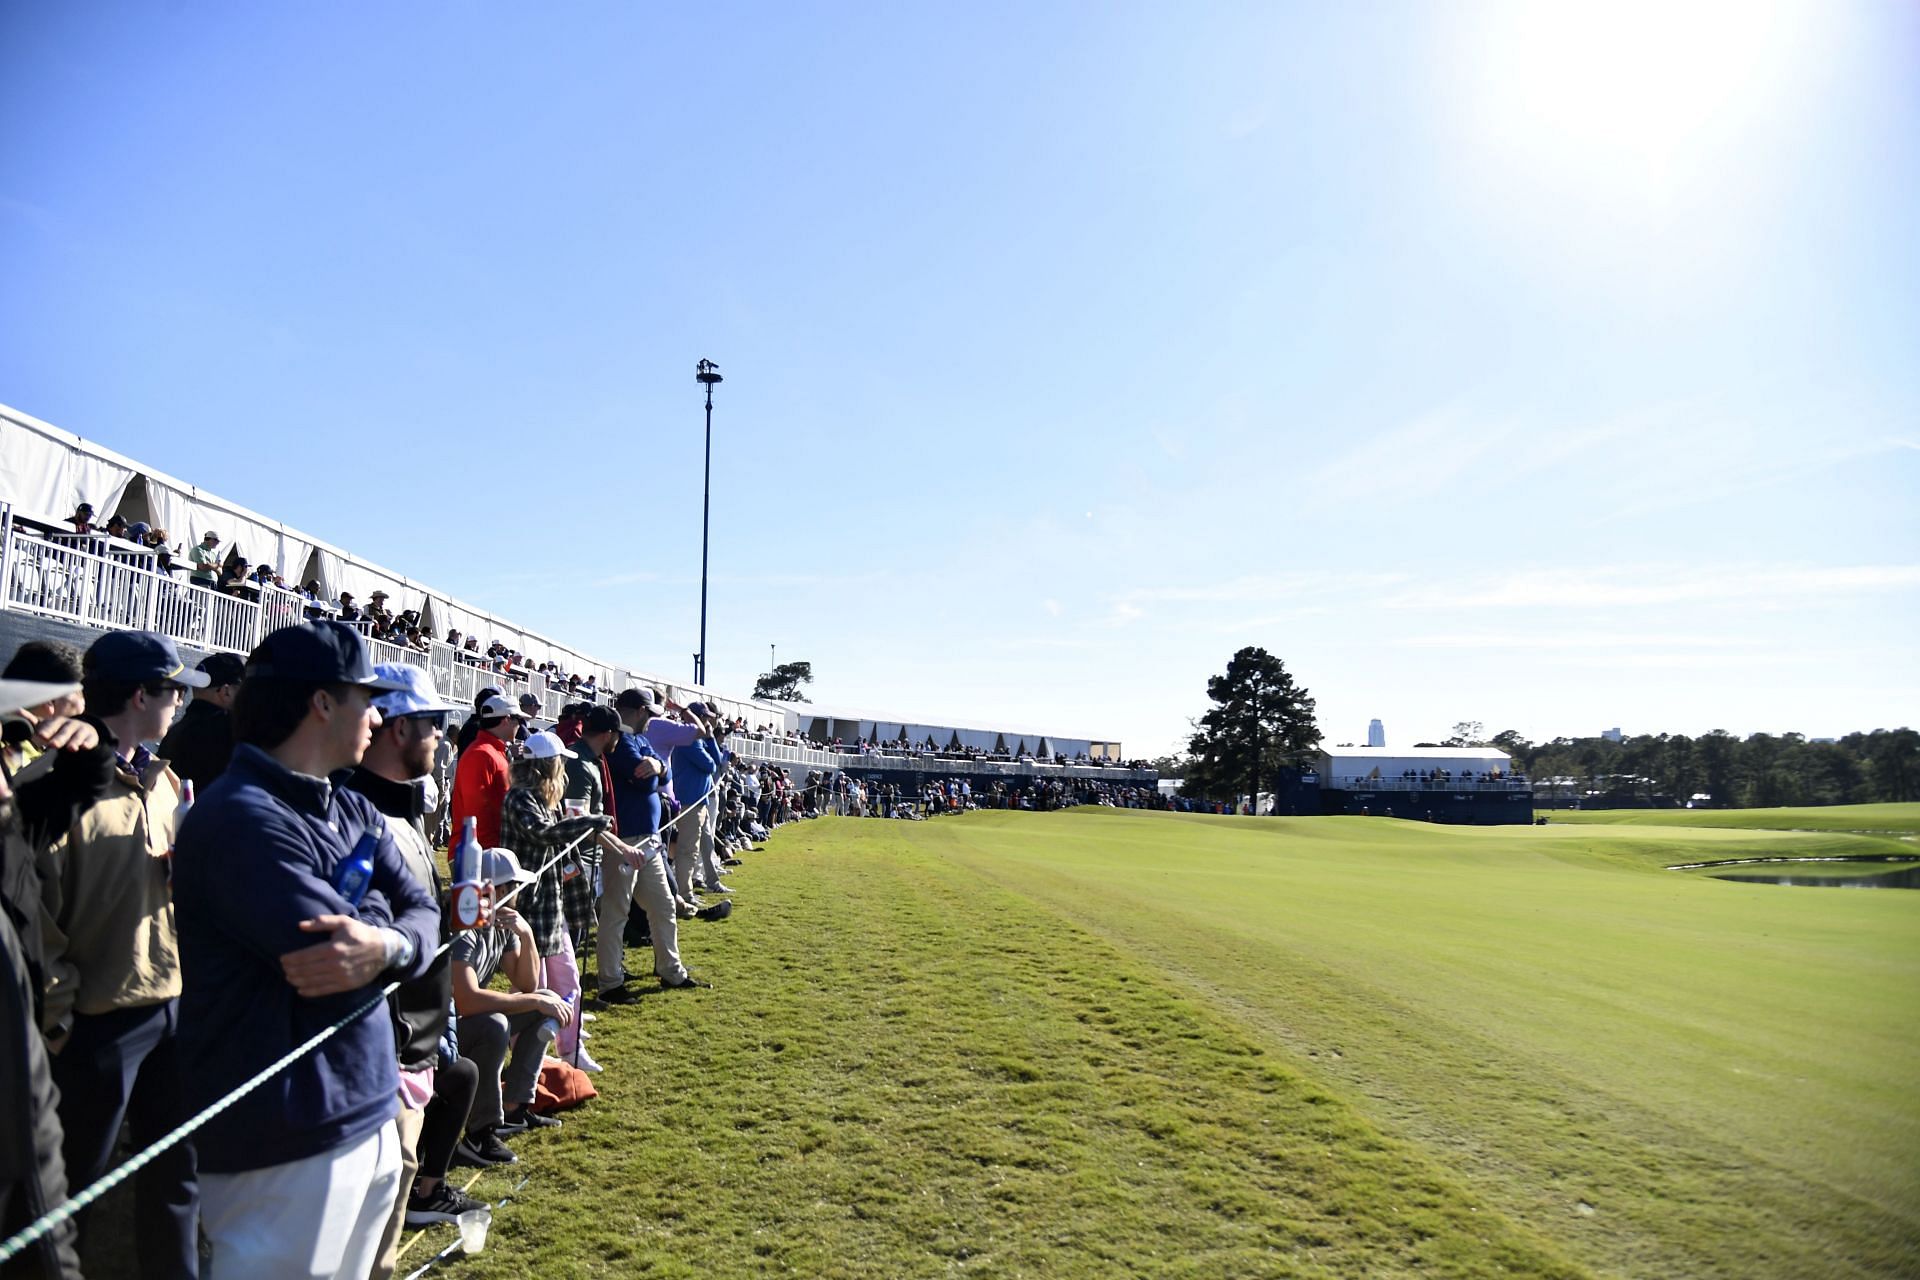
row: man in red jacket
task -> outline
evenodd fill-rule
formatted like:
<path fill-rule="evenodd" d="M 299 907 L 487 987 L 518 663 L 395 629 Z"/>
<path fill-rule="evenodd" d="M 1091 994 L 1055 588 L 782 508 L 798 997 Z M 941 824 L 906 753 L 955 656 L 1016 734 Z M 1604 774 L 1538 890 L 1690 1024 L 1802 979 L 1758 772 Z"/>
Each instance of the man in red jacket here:
<path fill-rule="evenodd" d="M 480 731 L 459 757 L 451 802 L 452 836 L 458 841 L 466 817 L 475 818 L 475 837 L 483 849 L 500 845 L 503 803 L 509 787 L 510 761 L 509 744 L 513 743 L 525 717 L 504 697 L 496 695 L 486 700 L 476 713 Z"/>

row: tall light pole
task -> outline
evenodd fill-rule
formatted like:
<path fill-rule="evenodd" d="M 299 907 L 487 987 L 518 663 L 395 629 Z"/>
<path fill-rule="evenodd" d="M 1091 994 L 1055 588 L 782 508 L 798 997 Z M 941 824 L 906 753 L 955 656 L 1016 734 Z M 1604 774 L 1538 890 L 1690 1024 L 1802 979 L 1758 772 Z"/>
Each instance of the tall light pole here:
<path fill-rule="evenodd" d="M 711 452 L 711 426 L 714 384 L 724 381 L 715 363 L 703 358 L 696 364 L 696 381 L 705 387 L 705 464 L 703 474 L 703 514 L 700 625 L 700 642 L 695 665 L 695 684 L 704 687 L 706 683 L 706 641 Z"/>

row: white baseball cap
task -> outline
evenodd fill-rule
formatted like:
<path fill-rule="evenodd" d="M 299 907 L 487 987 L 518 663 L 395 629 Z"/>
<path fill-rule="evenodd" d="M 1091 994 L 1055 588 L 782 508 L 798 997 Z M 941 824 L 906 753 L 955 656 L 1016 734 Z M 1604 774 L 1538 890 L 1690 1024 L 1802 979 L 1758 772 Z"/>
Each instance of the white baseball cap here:
<path fill-rule="evenodd" d="M 578 759 L 577 754 L 568 749 L 558 735 L 550 731 L 541 731 L 529 735 L 524 744 L 524 753 L 528 757 L 539 759 L 560 757 L 559 758 Z"/>
<path fill-rule="evenodd" d="M 525 712 L 502 696 L 496 695 L 487 699 L 481 706 L 477 714 L 483 719 L 506 718 L 510 717 L 525 721 L 528 717 Z"/>
<path fill-rule="evenodd" d="M 489 848 L 482 852 L 482 877 L 490 883 L 497 886 L 514 883 L 531 884 L 538 880 L 537 874 L 522 868 L 516 855 L 510 850 L 503 848 Z"/>

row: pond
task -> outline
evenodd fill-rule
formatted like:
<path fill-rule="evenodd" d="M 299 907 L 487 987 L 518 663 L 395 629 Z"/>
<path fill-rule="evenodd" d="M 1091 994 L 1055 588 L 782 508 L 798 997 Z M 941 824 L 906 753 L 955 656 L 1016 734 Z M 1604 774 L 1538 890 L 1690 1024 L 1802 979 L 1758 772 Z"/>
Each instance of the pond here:
<path fill-rule="evenodd" d="M 1737 882 L 1819 887 L 1887 889 L 1920 889 L 1920 863 L 1893 864 L 1879 863 L 1828 862 L 1823 864 L 1773 868 L 1750 866 L 1742 869 L 1710 872 L 1712 878 Z"/>

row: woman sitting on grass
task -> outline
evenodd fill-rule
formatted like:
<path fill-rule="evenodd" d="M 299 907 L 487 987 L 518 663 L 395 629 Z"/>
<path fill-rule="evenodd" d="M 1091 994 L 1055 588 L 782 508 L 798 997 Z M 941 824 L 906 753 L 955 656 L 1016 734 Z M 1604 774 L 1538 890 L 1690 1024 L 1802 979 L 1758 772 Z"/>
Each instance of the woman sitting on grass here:
<path fill-rule="evenodd" d="M 555 735 L 546 731 L 529 736 L 525 754 L 513 763 L 502 818 L 502 842 L 529 868 L 542 868 L 537 879 L 514 904 L 531 927 L 542 961 L 546 987 L 562 997 L 577 1002 L 581 989 L 571 930 L 594 918 L 594 872 L 600 860 L 597 836 L 607 831 L 612 819 L 605 814 L 563 818 L 560 811 L 565 785 L 564 759 L 574 756 Z M 580 1021 L 577 1017 L 561 1027 L 555 1048 L 562 1058 L 586 1070 L 600 1069 L 578 1045 Z M 584 836 L 578 845 L 552 865 L 547 865 L 564 847 Z"/>

